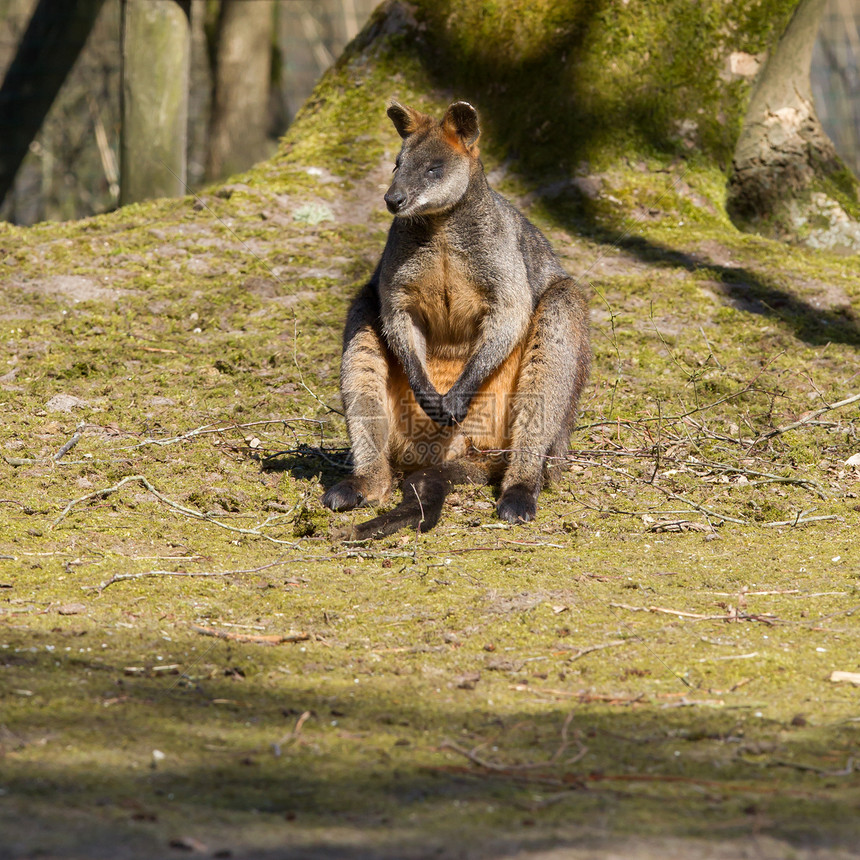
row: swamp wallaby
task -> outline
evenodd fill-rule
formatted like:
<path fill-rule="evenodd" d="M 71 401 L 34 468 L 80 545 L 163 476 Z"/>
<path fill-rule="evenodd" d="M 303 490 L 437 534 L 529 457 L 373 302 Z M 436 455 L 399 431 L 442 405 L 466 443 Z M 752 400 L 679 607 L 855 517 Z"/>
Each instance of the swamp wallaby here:
<path fill-rule="evenodd" d="M 425 532 L 438 522 L 447 491 L 455 483 L 501 481 L 497 513 L 511 524 L 533 519 L 548 463 L 565 455 L 590 361 L 586 297 L 557 261 L 546 238 L 516 209 L 488 185 L 478 153 L 478 114 L 470 104 L 460 101 L 450 105 L 441 121 L 392 101 L 387 112 L 403 142 L 385 201 L 394 218 L 379 265 L 348 311 L 342 357 L 341 388 L 353 458 L 353 474 L 324 493 L 323 503 L 336 512 L 387 501 L 397 472 L 405 473 L 402 502 L 389 512 L 349 529 L 348 538 L 379 538 L 409 525 Z"/>

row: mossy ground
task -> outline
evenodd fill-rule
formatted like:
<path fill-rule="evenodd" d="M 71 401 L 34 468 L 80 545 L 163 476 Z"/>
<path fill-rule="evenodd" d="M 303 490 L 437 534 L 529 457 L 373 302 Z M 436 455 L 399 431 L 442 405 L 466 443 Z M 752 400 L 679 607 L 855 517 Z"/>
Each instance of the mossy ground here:
<path fill-rule="evenodd" d="M 735 232 L 722 210 L 724 177 L 711 161 L 649 155 L 581 171 L 573 184 L 515 169 L 489 139 L 485 159 L 494 179 L 545 230 L 570 271 L 593 288 L 595 366 L 567 470 L 543 495 L 537 522 L 512 530 L 496 520 L 490 488 L 461 488 L 435 531 L 353 548 L 331 542 L 328 530 L 348 518 L 321 509 L 321 489 L 342 475 L 346 432 L 336 413 L 340 329 L 349 298 L 375 265 L 387 223 L 380 201 L 397 145 L 382 111 L 388 94 L 439 111 L 446 101 L 396 35 L 381 49 L 361 44 L 324 81 L 275 160 L 201 197 L 141 204 L 84 223 L 0 229 L 3 339 L 0 518 L 0 661 L 4 694 L 0 723 L 0 857 L 167 857 L 171 840 L 237 857 L 535 856 L 556 848 L 573 857 L 739 857 L 752 838 L 760 857 L 853 857 L 860 833 L 858 688 L 829 681 L 832 671 L 860 672 L 860 472 L 845 463 L 860 450 L 857 403 L 821 414 L 814 423 L 766 439 L 767 433 L 859 390 L 858 259 L 788 247 Z M 83 437 L 59 462 L 51 459 L 82 423 Z M 137 481 L 65 507 L 136 474 L 164 498 Z M 288 634 L 296 640 L 267 646 L 262 637 Z"/>

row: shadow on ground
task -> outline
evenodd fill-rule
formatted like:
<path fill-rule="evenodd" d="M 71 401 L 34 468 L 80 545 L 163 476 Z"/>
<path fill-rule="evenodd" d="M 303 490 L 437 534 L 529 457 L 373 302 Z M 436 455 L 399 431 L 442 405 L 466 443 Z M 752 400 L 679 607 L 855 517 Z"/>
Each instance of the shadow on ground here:
<path fill-rule="evenodd" d="M 195 681 L 186 676 L 128 678 L 121 663 L 62 659 L 42 665 L 37 688 L 60 690 L 41 720 L 17 721 L 11 708 L 3 721 L 4 770 L 0 814 L 7 836 L 0 857 L 137 857 L 184 836 L 239 857 L 365 858 L 458 857 L 513 857 L 545 849 L 602 850 L 631 838 L 698 840 L 683 856 L 718 857 L 721 844 L 745 836 L 777 840 L 784 850 L 853 849 L 857 843 L 858 776 L 836 751 L 851 746 L 851 724 L 815 727 L 766 721 L 745 710 L 698 708 L 692 724 L 686 709 L 647 704 L 609 707 L 577 702 L 500 715 L 473 689 L 448 690 L 436 701 L 410 700 L 408 683 L 392 698 L 383 678 L 366 677 L 355 689 L 327 690 L 321 666 L 313 679 L 290 675 L 274 684 L 239 674 L 242 646 L 218 643 L 216 659 L 227 668 L 217 677 Z M 28 749 L 56 745 L 75 751 L 77 764 L 52 766 L 43 754 L 29 762 Z M 16 809 L 49 816 L 44 831 L 16 817 Z M 5 653 L 6 668 L 20 667 L 30 659 Z M 89 809 L 75 801 L 78 795 L 97 799 Z"/>
<path fill-rule="evenodd" d="M 596 72 L 595 39 L 612 39 L 604 34 L 614 12 L 604 0 L 567 0 L 557 5 L 545 32 L 536 29 L 528 39 L 512 23 L 511 48 L 506 54 L 495 41 L 475 32 L 470 43 L 463 34 L 465 26 L 448 23 L 457 13 L 443 3 L 425 32 L 418 37 L 431 74 L 440 88 L 473 99 L 480 109 L 490 148 L 529 184 L 551 218 L 562 228 L 608 248 L 617 248 L 644 263 L 706 273 L 715 279 L 726 303 L 742 311 L 772 317 L 798 338 L 814 346 L 834 342 L 860 346 L 860 320 L 849 306 L 823 310 L 750 268 L 716 263 L 705 253 L 693 253 L 650 240 L 625 224 L 612 225 L 605 215 L 598 217 L 593 201 L 571 189 L 559 195 L 556 182 L 550 181 L 551 194 L 541 192 L 549 180 L 589 170 L 589 157 L 605 145 L 617 151 L 619 141 L 633 142 L 632 148 L 665 163 L 713 163 L 727 176 L 735 144 L 734 124 L 739 106 L 715 103 L 709 88 L 718 89 L 695 47 L 707 41 L 713 24 L 702 7 L 673 6 L 659 22 L 659 40 L 642 47 L 648 58 L 635 69 L 625 51 L 632 50 L 621 36 L 617 70 L 603 68 Z M 678 122 L 691 114 L 700 118 L 699 136 L 692 151 L 679 137 Z M 779 32 L 784 24 L 775 17 L 770 24 Z M 674 48 L 657 50 L 657 43 Z"/>

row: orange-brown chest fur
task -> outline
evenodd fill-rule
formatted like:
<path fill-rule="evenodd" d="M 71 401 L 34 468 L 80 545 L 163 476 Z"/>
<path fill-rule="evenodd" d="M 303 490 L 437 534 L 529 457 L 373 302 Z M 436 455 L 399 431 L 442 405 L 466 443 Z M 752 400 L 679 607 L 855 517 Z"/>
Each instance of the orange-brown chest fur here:
<path fill-rule="evenodd" d="M 512 397 L 515 390 L 523 348 L 521 343 L 481 387 L 462 425 L 458 427 L 440 427 L 427 417 L 415 400 L 405 375 L 399 365 L 388 380 L 390 401 L 397 417 L 395 438 L 391 439 L 395 462 L 409 468 L 437 463 L 463 454 L 464 447 L 470 444 L 479 449 L 500 449 L 509 445 Z M 426 368 L 433 386 L 442 394 L 448 391 L 461 374 L 480 337 L 482 320 L 488 309 L 488 298 L 485 291 L 471 278 L 465 265 L 443 246 L 422 268 L 420 275 L 404 287 L 400 299 L 419 324 L 426 338 Z"/>
<path fill-rule="evenodd" d="M 470 276 L 465 264 L 440 240 L 435 244 L 432 254 L 428 254 L 418 276 L 405 289 L 404 301 L 423 331 L 426 339 L 428 362 L 438 358 L 467 360 L 480 334 L 481 323 L 488 308 L 487 296 L 484 291 Z"/>

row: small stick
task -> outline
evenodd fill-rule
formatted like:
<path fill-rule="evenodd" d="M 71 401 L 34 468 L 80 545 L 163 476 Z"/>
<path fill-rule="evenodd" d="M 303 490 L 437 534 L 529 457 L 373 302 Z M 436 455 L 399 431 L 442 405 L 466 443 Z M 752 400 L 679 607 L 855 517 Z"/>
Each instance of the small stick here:
<path fill-rule="evenodd" d="M 34 458 L 24 458 L 10 457 L 4 453 L 0 455 L 2 456 L 6 463 L 12 466 L 16 466 L 30 465 L 39 462 Z"/>
<path fill-rule="evenodd" d="M 743 596 L 787 595 L 800 594 L 800 589 L 788 589 L 786 590 L 758 591 L 743 591 Z M 737 596 L 737 592 L 705 591 L 704 593 L 718 596 L 733 597 Z M 847 592 L 836 592 L 839 594 L 844 594 Z M 808 594 L 804 596 L 812 596 Z"/>
<path fill-rule="evenodd" d="M 749 449 L 761 441 L 767 440 L 791 430 L 799 428 L 813 421 L 825 413 L 851 404 L 860 401 L 860 393 L 858 393 L 835 403 L 826 405 L 807 414 L 799 420 L 785 426 L 777 428 L 760 436 L 751 443 Z"/>
<path fill-rule="evenodd" d="M 254 644 L 275 645 L 311 640 L 311 634 L 304 631 L 290 631 L 286 634 L 278 634 L 266 635 L 234 633 L 213 628 L 191 625 L 191 630 L 200 634 L 229 641 Z"/>
<path fill-rule="evenodd" d="M 690 462 L 714 470 L 725 472 L 769 479 L 765 482 L 754 482 L 752 484 L 776 482 L 794 484 L 813 489 L 815 493 L 822 498 L 826 498 L 825 494 L 820 485 L 810 479 L 788 477 L 746 468 L 734 467 L 723 464 L 697 460 L 691 457 Z"/>
<path fill-rule="evenodd" d="M 53 457 L 53 461 L 57 462 L 77 444 L 81 438 L 86 424 L 82 421 L 77 427 L 74 434 L 58 451 Z"/>
<path fill-rule="evenodd" d="M 724 367 L 717 358 L 713 351 L 712 347 L 706 334 L 703 327 L 700 324 L 699 329 L 704 339 L 710 355 L 714 360 L 718 368 L 725 371 Z"/>
<path fill-rule="evenodd" d="M 668 498 L 687 504 L 702 513 L 707 517 L 714 517 L 726 521 L 742 525 L 750 525 L 749 521 L 727 515 L 706 507 L 684 497 L 669 491 L 663 490 L 666 494 Z M 658 486 L 658 489 L 663 489 Z"/>
<path fill-rule="evenodd" d="M 277 566 L 291 563 L 293 559 L 284 559 L 273 562 L 252 569 L 242 569 L 222 571 L 182 571 L 152 570 L 138 573 L 116 574 L 109 579 L 96 586 L 83 586 L 83 590 L 95 590 L 100 593 L 107 588 L 115 583 L 159 576 L 172 577 L 221 577 L 259 572 Z"/>
<path fill-rule="evenodd" d="M 271 746 L 276 756 L 280 755 L 282 750 L 282 746 L 292 744 L 298 740 L 304 724 L 311 716 L 311 711 L 304 711 L 298 718 L 293 730 Z"/>
<path fill-rule="evenodd" d="M 299 383 L 305 390 L 310 395 L 325 408 L 327 412 L 339 415 L 344 416 L 343 412 L 329 405 L 306 384 L 304 378 L 304 374 L 298 360 L 297 353 L 297 345 L 298 335 L 297 333 L 298 319 L 297 313 L 294 317 L 294 333 L 293 356 L 296 369 L 299 375 Z"/>
<path fill-rule="evenodd" d="M 287 425 L 293 422 L 305 422 L 322 426 L 325 422 L 319 419 L 303 418 L 283 418 L 255 421 L 242 424 L 234 424 L 224 427 L 217 427 L 211 424 L 204 425 L 177 436 L 166 439 L 147 438 L 134 445 L 115 449 L 120 451 L 137 449 L 149 445 L 163 446 L 191 439 L 201 435 L 220 434 L 236 428 L 247 428 L 264 425 L 280 424 Z"/>
<path fill-rule="evenodd" d="M 658 397 L 657 403 L 658 413 L 657 436 L 655 447 L 655 461 L 654 470 L 648 483 L 653 484 L 657 476 L 661 466 L 661 442 L 662 420 L 662 415 L 661 402 Z"/>
<path fill-rule="evenodd" d="M 421 526 L 425 520 L 425 516 L 422 502 L 414 484 L 413 483 L 412 488 L 418 502 L 421 515 L 421 518 L 416 527 L 415 546 L 414 545 L 413 559 L 417 561 L 417 557 L 419 545 L 419 536 L 421 532 Z"/>
<path fill-rule="evenodd" d="M 794 520 L 790 520 L 771 522 L 760 524 L 764 527 L 788 526 L 795 527 L 801 524 L 812 522 L 834 520 L 841 520 L 842 518 L 838 515 L 805 516 L 806 513 L 810 513 L 812 511 L 801 511 Z"/>
<path fill-rule="evenodd" d="M 640 607 L 621 603 L 609 602 L 610 607 L 625 609 L 636 612 L 646 612 L 658 614 L 665 614 L 697 620 L 741 621 L 745 620 L 758 621 L 770 625 L 776 620 L 774 617 L 761 614 L 752 615 L 737 613 L 731 613 L 720 615 L 708 615 L 652 606 Z"/>
<path fill-rule="evenodd" d="M 708 615 L 669 609 L 653 606 L 640 607 L 622 603 L 610 602 L 609 607 L 625 609 L 636 612 L 644 612 L 666 614 L 699 620 L 729 620 L 733 616 L 725 615 Z"/>
<path fill-rule="evenodd" d="M 630 643 L 633 641 L 637 641 L 637 639 L 629 639 L 625 640 L 616 640 L 596 645 L 589 646 L 580 650 L 569 658 L 568 657 L 568 662 L 573 662 L 593 652 Z"/>
<path fill-rule="evenodd" d="M 853 757 L 849 757 L 844 768 L 839 770 L 831 770 L 810 765 L 784 760 L 776 760 L 767 762 L 765 766 L 772 767 L 788 767 L 803 771 L 813 772 L 827 777 L 848 776 L 852 775 L 855 771 L 855 761 Z"/>

